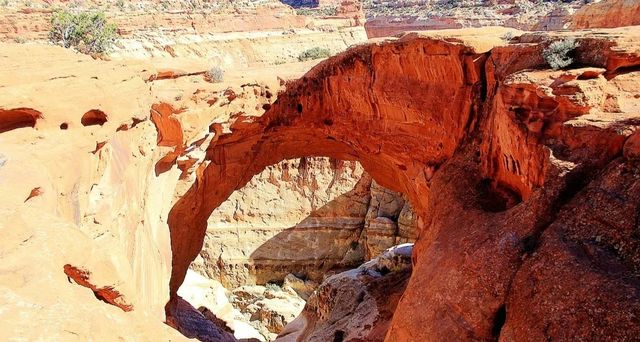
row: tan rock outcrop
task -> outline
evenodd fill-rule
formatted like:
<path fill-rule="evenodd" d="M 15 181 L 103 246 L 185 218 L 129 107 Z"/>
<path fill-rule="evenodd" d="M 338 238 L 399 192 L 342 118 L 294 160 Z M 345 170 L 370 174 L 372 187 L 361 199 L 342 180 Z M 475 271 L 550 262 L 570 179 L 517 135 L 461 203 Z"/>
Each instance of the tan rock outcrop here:
<path fill-rule="evenodd" d="M 360 22 L 356 19 L 358 11 L 348 4 L 342 7 L 345 11 L 338 17 L 320 18 L 297 15 L 293 9 L 276 0 L 253 0 L 240 2 L 234 1 L 201 2 L 187 1 L 127 1 L 107 3 L 103 2 L 57 2 L 53 7 L 49 1 L 33 1 L 29 7 L 17 2 L 11 6 L 0 6 L 0 41 L 47 41 L 51 16 L 55 9 L 64 8 L 73 11 L 83 10 L 87 11 L 104 10 L 108 19 L 118 27 L 118 39 L 107 55 L 114 59 L 133 59 L 158 60 L 158 64 L 166 64 L 166 60 L 173 60 L 172 65 L 186 66 L 201 73 L 215 66 L 232 69 L 297 62 L 300 54 L 306 50 L 319 47 L 328 49 L 334 55 L 351 46 L 366 41 L 366 33 Z"/>
<path fill-rule="evenodd" d="M 166 216 L 171 203 L 164 196 L 172 193 L 176 182 L 176 171 L 157 177 L 152 172 L 154 161 L 164 154 L 156 144 L 156 130 L 148 117 L 153 99 L 137 64 L 124 65 L 110 62 L 100 62 L 59 47 L 0 43 L 0 121 L 13 129 L 1 131 L 0 202 L 0 220 L 2 264 L 0 268 L 0 339 L 52 340 L 87 339 L 109 340 L 137 336 L 144 340 L 181 339 L 180 335 L 164 324 L 164 305 L 167 300 L 171 253 Z"/>
<path fill-rule="evenodd" d="M 304 158 L 285 161 L 269 167 L 255 177 L 246 185 L 218 207 L 209 218 L 204 246 L 198 258 L 191 264 L 191 268 L 218 280 L 230 288 L 248 284 L 264 284 L 268 282 L 282 282 L 288 273 L 294 273 L 315 281 L 321 281 L 328 271 L 355 267 L 400 241 L 415 241 L 416 229 L 414 224 L 407 225 L 401 238 L 396 222 L 405 203 L 401 194 L 390 191 L 372 182 L 369 176 L 363 173 L 362 167 L 355 162 L 331 160 L 327 158 Z M 395 228 L 380 231 L 375 220 L 384 218 Z M 307 253 L 299 253 L 304 248 Z"/>
<path fill-rule="evenodd" d="M 348 341 L 352 340 L 383 341 L 397 304 L 411 273 L 412 244 L 406 244 L 391 248 L 375 258 L 355 269 L 334 275 L 326 279 L 313 294 L 299 317 L 285 327 L 276 340 L 281 342 L 292 341 Z"/>

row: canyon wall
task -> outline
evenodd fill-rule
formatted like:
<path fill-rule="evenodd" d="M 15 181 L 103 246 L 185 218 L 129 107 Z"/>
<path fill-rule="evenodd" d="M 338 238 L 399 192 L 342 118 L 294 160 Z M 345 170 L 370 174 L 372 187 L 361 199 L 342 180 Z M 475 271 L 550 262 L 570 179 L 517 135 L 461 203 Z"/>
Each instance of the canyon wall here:
<path fill-rule="evenodd" d="M 285 161 L 268 167 L 213 211 L 207 222 L 207 231 L 203 248 L 198 258 L 191 264 L 191 268 L 214 279 L 218 280 L 229 289 L 250 284 L 281 283 L 287 274 L 292 273 L 300 277 L 320 282 L 328 274 L 337 270 L 353 268 L 378 255 L 385 249 L 403 242 L 411 242 L 415 240 L 416 229 L 412 212 L 402 195 L 379 186 L 364 172 L 358 162 L 331 160 L 327 158 L 305 158 Z"/>
<path fill-rule="evenodd" d="M 640 25 L 640 2 L 632 0 L 608 0 L 587 5 L 578 10 L 571 19 L 571 23 L 570 27 L 573 29 L 601 28 L 605 28 Z"/>
<path fill-rule="evenodd" d="M 419 236 L 413 253 L 413 272 L 386 335 L 388 340 L 496 339 L 519 340 L 529 336 L 564 339 L 593 336 L 629 339 L 638 333 L 634 320 L 640 309 L 633 263 L 639 254 L 635 244 L 633 220 L 612 219 L 625 212 L 635 212 L 637 205 L 632 193 L 638 173 L 634 132 L 638 124 L 637 68 L 640 63 L 637 28 L 523 35 L 506 43 L 501 40 L 506 31 L 460 31 L 445 39 L 409 33 L 397 40 L 357 47 L 317 66 L 298 81 L 291 82 L 263 116 L 240 116 L 230 126 L 231 133 L 223 134 L 206 149 L 209 163 L 199 178 L 171 210 L 168 220 L 172 237 L 173 264 L 170 288 L 173 297 L 190 264 L 202 248 L 208 219 L 213 210 L 265 168 L 281 160 L 320 154 L 342 160 L 357 160 L 380 185 L 405 193 L 416 213 Z M 576 38 L 580 46 L 573 52 L 577 68 L 551 72 L 541 54 L 550 41 L 567 37 Z M 584 305 L 584 289 L 598 298 Z M 577 229 L 579 221 L 592 227 L 589 231 Z M 526 315 L 533 312 L 538 321 L 533 325 Z M 595 203 L 604 209 L 593 212 Z M 589 323 L 579 323 L 583 316 Z"/>
<path fill-rule="evenodd" d="M 367 34 L 370 38 L 392 36 L 408 31 L 451 29 L 475 27 L 501 26 L 533 31 L 546 30 L 558 30 L 566 28 L 571 20 L 572 13 L 586 4 L 584 1 L 490 1 L 479 0 L 442 2 L 438 1 L 421 1 L 417 0 L 399 1 L 374 1 L 364 1 L 364 9 L 367 20 L 365 24 Z"/>
<path fill-rule="evenodd" d="M 137 2 L 107 2 L 74 4 L 62 2 L 36 2 L 30 6 L 17 2 L 0 7 L 0 41 L 33 42 L 43 42 L 48 40 L 51 16 L 56 9 L 62 8 L 72 11 L 89 11 L 104 10 L 108 20 L 116 25 L 119 38 L 109 52 L 109 59 L 131 59 L 156 60 L 163 65 L 170 61 L 177 68 L 189 68 L 197 64 L 201 71 L 216 66 L 232 69 L 297 62 L 301 53 L 312 48 L 325 48 L 335 55 L 352 45 L 364 42 L 367 38 L 363 26 L 348 12 L 331 17 L 297 15 L 292 8 L 274 0 L 266 1 L 199 3 L 186 1 L 168 2 L 149 1 Z"/>
<path fill-rule="evenodd" d="M 77 55 L 58 46 L 0 44 L 0 146 L 0 185 L 2 189 L 0 230 L 3 236 L 0 246 L 3 261 L 0 267 L 0 340 L 11 340 L 16 338 L 66 340 L 71 338 L 107 340 L 147 335 L 149 339 L 180 338 L 179 334 L 163 324 L 171 261 L 170 243 L 166 219 L 178 173 L 173 171 L 157 177 L 153 172 L 153 165 L 167 150 L 156 145 L 156 129 L 148 118 L 152 100 L 148 86 L 138 74 L 137 66 L 96 62 L 87 56 Z M 108 317 L 109 324 L 102 323 Z"/>

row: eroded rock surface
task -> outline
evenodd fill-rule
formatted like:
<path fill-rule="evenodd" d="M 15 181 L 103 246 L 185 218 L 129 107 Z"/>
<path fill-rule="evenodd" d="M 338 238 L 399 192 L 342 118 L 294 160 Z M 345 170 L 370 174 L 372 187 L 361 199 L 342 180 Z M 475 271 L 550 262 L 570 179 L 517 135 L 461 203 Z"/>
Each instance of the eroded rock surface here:
<path fill-rule="evenodd" d="M 411 219 L 412 214 L 402 195 L 379 186 L 366 174 L 357 162 L 333 160 L 326 158 L 304 158 L 285 161 L 269 167 L 255 177 L 245 186 L 234 194 L 211 214 L 207 223 L 207 233 L 202 251 L 197 259 L 191 264 L 191 268 L 218 280 L 229 288 L 250 284 L 281 283 L 288 273 L 294 273 L 317 282 L 321 281 L 327 272 L 355 267 L 378 254 L 385 249 L 398 243 L 416 240 L 416 225 Z"/>
<path fill-rule="evenodd" d="M 608 181 L 604 171 L 622 162 L 629 177 L 635 178 L 638 171 L 631 159 L 621 160 L 624 144 L 638 124 L 637 72 L 639 49 L 633 42 L 638 39 L 638 29 L 567 32 L 560 34 L 525 34 L 507 44 L 500 40 L 504 32 L 481 38 L 476 31 L 462 31 L 449 38 L 411 34 L 397 40 L 358 47 L 319 65 L 298 81 L 291 82 L 263 117 L 239 118 L 231 127 L 233 133 L 221 135 L 206 151 L 210 163 L 196 183 L 174 207 L 169 217 L 174 255 L 171 288 L 175 291 L 188 267 L 202 247 L 208 217 L 213 209 L 267 166 L 284 159 L 309 155 L 323 155 L 344 160 L 358 160 L 377 183 L 406 195 L 416 213 L 419 235 L 413 254 L 414 270 L 386 335 L 390 341 L 521 339 L 546 334 L 542 325 L 525 325 L 532 331 L 523 331 L 519 314 L 523 296 L 534 284 L 517 280 L 535 270 L 533 260 L 548 270 L 571 268 L 537 256 L 550 247 L 571 254 L 567 239 L 551 233 L 556 229 L 568 236 L 575 229 L 562 223 L 562 212 L 574 204 L 592 214 L 582 196 L 584 186 Z M 633 314 L 637 308 L 634 291 L 622 292 L 624 288 L 637 289 L 636 275 L 630 268 L 618 268 L 626 277 L 601 281 L 601 268 L 587 254 L 574 256 L 581 264 L 582 273 L 537 279 L 541 287 L 548 282 L 580 290 L 584 278 L 599 286 L 598 300 L 587 306 L 570 298 L 554 305 L 544 299 L 528 301 L 530 311 L 541 313 L 549 323 L 589 315 L 593 324 L 564 326 L 565 330 L 580 329 L 580 334 L 597 336 L 639 333 L 632 319 L 620 319 L 607 308 L 631 304 L 626 310 Z M 550 71 L 541 54 L 550 41 L 570 36 L 578 40 L 580 47 L 573 52 L 578 67 L 564 71 Z M 615 264 L 636 256 L 632 247 L 622 255 L 598 253 L 598 263 Z M 616 230 L 604 220 L 593 220 L 602 231 Z M 616 246 L 613 237 L 602 235 L 599 241 Z M 570 239 L 585 244 L 580 233 Z M 335 93 L 335 89 L 350 89 L 349 93 Z M 499 46 L 487 48 L 487 41 Z"/>
<path fill-rule="evenodd" d="M 640 2 L 633 0 L 605 0 L 607 1 L 595 2 L 581 8 L 573 15 L 571 22 L 571 29 L 577 29 L 615 27 L 640 25 Z"/>
<path fill-rule="evenodd" d="M 383 341 L 397 304 L 411 274 L 411 266 L 412 244 L 405 244 L 390 248 L 375 258 L 355 269 L 334 275 L 326 279 L 311 296 L 300 316 L 280 333 L 276 341 L 350 341 L 354 340 L 371 341 Z"/>

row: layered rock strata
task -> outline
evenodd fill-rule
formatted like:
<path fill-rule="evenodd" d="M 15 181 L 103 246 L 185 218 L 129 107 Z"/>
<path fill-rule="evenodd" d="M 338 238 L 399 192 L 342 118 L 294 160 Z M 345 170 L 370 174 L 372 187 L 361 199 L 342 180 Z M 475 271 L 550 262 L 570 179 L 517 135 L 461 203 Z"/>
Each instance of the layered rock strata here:
<path fill-rule="evenodd" d="M 108 19 L 118 27 L 118 38 L 115 44 L 109 51 L 109 58 L 122 59 L 157 59 L 160 63 L 167 59 L 175 60 L 172 64 L 185 68 L 196 68 L 203 72 L 215 66 L 232 69 L 297 62 L 300 54 L 309 49 L 318 48 L 328 49 L 332 54 L 337 54 L 352 45 L 364 42 L 367 38 L 363 26 L 349 10 L 338 16 L 325 18 L 297 15 L 293 9 L 275 0 L 258 1 L 219 1 L 214 3 L 187 1 L 127 1 L 108 3 L 75 3 L 43 1 L 27 6 L 19 2 L 0 7 L 0 41 L 23 42 L 48 40 L 51 16 L 59 7 L 73 12 L 104 10 Z"/>
<path fill-rule="evenodd" d="M 608 1 L 595 2 L 581 8 L 571 17 L 571 29 L 577 29 L 615 27 L 640 25 L 640 2 L 632 0 L 606 0 Z"/>
<path fill-rule="evenodd" d="M 229 288 L 250 284 L 281 283 L 289 272 L 308 279 L 321 282 L 326 273 L 339 269 L 353 268 L 400 241 L 414 241 L 416 231 L 410 208 L 400 193 L 396 193 L 375 184 L 356 162 L 333 160 L 326 158 L 303 158 L 281 162 L 267 168 L 218 207 L 209 218 L 204 246 L 198 258 L 191 264 L 191 268 L 221 282 Z"/>

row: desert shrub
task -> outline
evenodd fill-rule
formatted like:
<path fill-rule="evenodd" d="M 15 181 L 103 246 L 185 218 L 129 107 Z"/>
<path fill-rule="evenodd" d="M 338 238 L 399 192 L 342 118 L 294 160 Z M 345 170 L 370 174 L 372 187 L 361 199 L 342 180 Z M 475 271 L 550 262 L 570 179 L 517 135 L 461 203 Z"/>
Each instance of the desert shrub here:
<path fill-rule="evenodd" d="M 330 56 L 331 56 L 330 50 L 329 50 L 325 48 L 315 47 L 304 51 L 298 56 L 298 60 L 302 62 L 305 61 L 317 59 L 322 58 L 326 58 Z"/>
<path fill-rule="evenodd" d="M 511 41 L 514 37 L 515 36 L 514 32 L 510 31 L 503 34 L 502 39 L 507 41 Z"/>
<path fill-rule="evenodd" d="M 224 77 L 224 71 L 221 67 L 217 66 L 214 66 L 205 72 L 205 76 L 207 80 L 214 83 L 218 83 L 223 81 Z"/>
<path fill-rule="evenodd" d="M 277 284 L 273 283 L 266 283 L 265 286 L 266 290 L 277 291 L 281 291 L 282 289 Z"/>
<path fill-rule="evenodd" d="M 328 7 L 314 8 L 302 7 L 300 8 L 296 8 L 295 10 L 297 15 L 312 16 L 336 16 L 338 12 L 338 11 L 337 7 Z"/>
<path fill-rule="evenodd" d="M 543 51 L 543 56 L 546 62 L 555 70 L 565 68 L 573 63 L 573 59 L 570 54 L 580 45 L 575 39 L 571 38 L 565 39 L 553 42 Z"/>
<path fill-rule="evenodd" d="M 64 10 L 58 10 L 53 13 L 51 20 L 51 29 L 49 33 L 49 39 L 54 43 L 62 46 L 68 48 L 72 47 L 81 52 L 89 54 L 106 52 L 113 44 L 117 38 L 116 25 L 107 22 L 104 12 L 79 12 L 75 13 Z"/>

